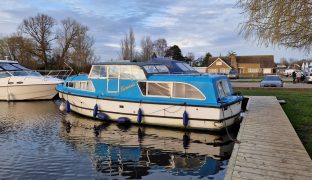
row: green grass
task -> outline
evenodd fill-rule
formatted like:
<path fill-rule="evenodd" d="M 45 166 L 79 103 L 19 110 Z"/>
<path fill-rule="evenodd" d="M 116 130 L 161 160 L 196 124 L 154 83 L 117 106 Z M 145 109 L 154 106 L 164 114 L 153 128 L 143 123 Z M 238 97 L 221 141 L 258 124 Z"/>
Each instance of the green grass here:
<path fill-rule="evenodd" d="M 282 107 L 296 131 L 298 135 L 305 147 L 311 158 L 312 156 L 312 91 L 300 91 L 300 92 L 292 90 L 275 90 L 273 91 L 269 89 L 254 89 L 252 90 L 238 89 L 243 95 L 262 96 L 275 96 L 279 99 L 286 100 L 286 104 L 282 105 Z"/>

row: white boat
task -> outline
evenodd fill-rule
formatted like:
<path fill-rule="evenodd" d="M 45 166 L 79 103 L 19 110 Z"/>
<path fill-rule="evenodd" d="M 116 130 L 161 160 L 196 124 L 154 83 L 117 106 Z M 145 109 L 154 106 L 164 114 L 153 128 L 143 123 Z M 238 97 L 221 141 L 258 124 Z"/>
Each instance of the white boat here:
<path fill-rule="evenodd" d="M 44 100 L 51 99 L 57 95 L 57 91 L 55 89 L 56 85 L 61 84 L 64 80 L 49 76 L 42 76 L 39 72 L 32 70 L 26 68 L 20 65 L 17 61 L 5 60 L 0 60 L 0 100 L 8 101 L 25 100 Z"/>
<path fill-rule="evenodd" d="M 165 65 L 152 63 L 126 63 L 118 62 L 116 63 L 104 63 L 93 65 L 89 75 L 80 75 L 67 78 L 64 83 L 56 87 L 59 95 L 66 103 L 62 103 L 61 109 L 66 109 L 67 112 L 72 111 L 87 116 L 107 120 L 117 121 L 119 123 L 128 122 L 141 124 L 161 126 L 190 129 L 209 130 L 220 130 L 233 124 L 239 119 L 242 97 L 234 95 L 230 82 L 226 76 L 214 76 L 196 73 L 197 74 L 170 74 L 169 70 Z"/>

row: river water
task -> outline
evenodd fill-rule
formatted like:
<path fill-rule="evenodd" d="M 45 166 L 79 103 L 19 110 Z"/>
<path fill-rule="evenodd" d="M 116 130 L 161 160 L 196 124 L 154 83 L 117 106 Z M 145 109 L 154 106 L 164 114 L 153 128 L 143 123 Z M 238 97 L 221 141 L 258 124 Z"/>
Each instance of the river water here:
<path fill-rule="evenodd" d="M 137 179 L 195 179 L 200 178 L 223 179 L 229 158 L 233 148 L 233 144 L 226 133 L 220 133 L 188 132 L 154 127 L 124 126 L 92 119 L 73 113 L 67 114 L 58 110 L 59 101 L 36 101 L 34 102 L 0 102 L 0 179 L 108 179 L 122 179 L 126 178 Z M 232 132 L 230 136 L 235 136 L 237 132 Z"/>

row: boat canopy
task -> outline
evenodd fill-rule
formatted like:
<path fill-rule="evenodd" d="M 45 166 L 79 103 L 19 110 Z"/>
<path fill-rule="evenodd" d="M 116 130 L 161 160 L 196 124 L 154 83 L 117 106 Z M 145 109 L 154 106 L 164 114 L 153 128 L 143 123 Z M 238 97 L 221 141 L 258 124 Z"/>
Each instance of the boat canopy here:
<path fill-rule="evenodd" d="M 89 78 L 96 79 L 112 78 L 127 79 L 131 79 L 142 80 L 146 79 L 146 76 L 154 74 L 169 74 L 169 70 L 167 66 L 159 64 L 151 63 L 109 63 L 105 64 L 101 64 L 93 65 L 89 74 Z"/>
<path fill-rule="evenodd" d="M 169 69 L 170 73 L 175 74 L 199 74 L 199 72 L 188 64 L 186 62 L 182 61 L 174 60 L 167 58 L 155 58 L 151 59 L 147 62 L 161 64 L 166 65 Z"/>

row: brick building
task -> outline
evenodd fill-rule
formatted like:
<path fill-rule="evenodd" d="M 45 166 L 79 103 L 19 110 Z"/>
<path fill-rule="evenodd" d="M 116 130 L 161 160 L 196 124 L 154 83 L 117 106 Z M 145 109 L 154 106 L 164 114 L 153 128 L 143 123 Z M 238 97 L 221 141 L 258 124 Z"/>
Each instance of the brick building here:
<path fill-rule="evenodd" d="M 227 74 L 232 70 L 236 70 L 240 75 L 245 76 L 261 76 L 267 74 L 271 74 L 273 73 L 273 69 L 275 66 L 274 60 L 274 56 L 272 55 L 266 55 L 244 56 L 239 56 L 231 55 L 229 56 L 213 57 L 209 58 L 208 63 L 207 72 L 211 74 Z"/>

